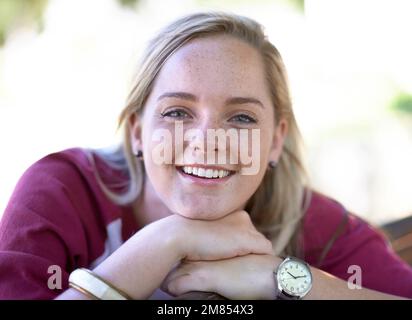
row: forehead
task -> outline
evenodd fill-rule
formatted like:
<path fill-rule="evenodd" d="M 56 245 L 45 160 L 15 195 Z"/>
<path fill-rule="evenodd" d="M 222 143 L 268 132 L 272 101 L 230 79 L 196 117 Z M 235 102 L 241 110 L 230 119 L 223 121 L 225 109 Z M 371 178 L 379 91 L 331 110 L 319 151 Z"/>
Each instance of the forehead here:
<path fill-rule="evenodd" d="M 163 90 L 189 91 L 199 95 L 203 92 L 214 92 L 214 94 L 225 95 L 247 94 L 250 95 L 263 95 L 267 94 L 263 63 L 260 53 L 254 48 L 243 41 L 230 36 L 222 35 L 195 39 L 181 48 L 168 59 L 157 78 L 154 89 Z"/>

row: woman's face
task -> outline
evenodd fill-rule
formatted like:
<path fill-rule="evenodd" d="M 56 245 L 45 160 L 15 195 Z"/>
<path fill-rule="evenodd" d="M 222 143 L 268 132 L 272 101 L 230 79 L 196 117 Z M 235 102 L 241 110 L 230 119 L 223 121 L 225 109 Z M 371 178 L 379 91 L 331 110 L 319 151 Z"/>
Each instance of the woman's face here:
<path fill-rule="evenodd" d="M 264 67 L 261 57 L 257 50 L 233 37 L 221 35 L 192 40 L 169 58 L 159 73 L 144 107 L 144 111 L 140 119 L 132 120 L 132 144 L 143 150 L 145 168 L 150 182 L 161 201 L 173 212 L 189 218 L 198 219 L 218 219 L 236 210 L 243 209 L 260 184 L 268 167 L 268 160 L 277 160 L 280 154 L 286 132 L 286 124 L 283 120 L 275 127 L 274 110 L 265 78 Z M 208 128 L 214 134 L 224 134 L 219 137 L 237 136 L 238 146 L 228 138 L 225 144 L 213 139 L 208 139 Z M 251 155 L 254 149 L 253 161 L 244 155 Z M 224 155 L 219 160 L 217 154 Z"/>

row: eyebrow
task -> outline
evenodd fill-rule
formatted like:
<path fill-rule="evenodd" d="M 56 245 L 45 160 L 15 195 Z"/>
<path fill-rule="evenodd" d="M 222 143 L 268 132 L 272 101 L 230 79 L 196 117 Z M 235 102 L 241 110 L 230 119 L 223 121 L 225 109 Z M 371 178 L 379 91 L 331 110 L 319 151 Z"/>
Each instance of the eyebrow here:
<path fill-rule="evenodd" d="M 228 99 L 227 99 L 225 103 L 226 105 L 241 104 L 255 104 L 263 108 L 265 108 L 264 107 L 263 103 L 259 100 L 255 98 L 251 97 L 233 97 Z"/>
<path fill-rule="evenodd" d="M 259 100 L 255 98 L 251 97 L 233 97 L 226 99 L 225 104 L 226 105 L 247 104 L 255 104 L 263 108 L 265 108 L 264 107 L 263 103 Z M 158 97 L 157 101 L 159 101 L 166 98 L 176 98 L 180 99 L 187 100 L 194 102 L 198 101 L 198 98 L 194 95 L 190 93 L 184 92 L 166 92 Z"/>
<path fill-rule="evenodd" d="M 159 101 L 165 98 L 177 98 L 185 100 L 187 100 L 195 102 L 198 100 L 196 96 L 192 94 L 185 92 L 166 92 L 158 97 L 157 101 Z"/>

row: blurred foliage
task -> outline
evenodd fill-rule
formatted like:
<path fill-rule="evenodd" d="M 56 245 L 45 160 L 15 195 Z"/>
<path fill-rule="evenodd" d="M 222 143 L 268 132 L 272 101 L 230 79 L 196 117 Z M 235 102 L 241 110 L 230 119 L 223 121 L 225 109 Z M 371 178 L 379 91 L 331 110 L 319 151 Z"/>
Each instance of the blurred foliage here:
<path fill-rule="evenodd" d="M 303 13 L 304 11 L 304 4 L 305 0 L 256 0 L 252 2 L 257 5 L 257 4 L 262 3 L 271 3 L 276 2 L 280 3 L 282 2 L 292 6 L 293 7 L 299 11 Z M 245 3 L 250 4 L 251 0 L 197 0 L 198 3 L 201 4 L 207 5 L 220 4 L 224 3 L 233 5 Z"/>
<path fill-rule="evenodd" d="M 299 11 L 304 12 L 305 6 L 305 0 L 285 0 L 297 8 Z"/>
<path fill-rule="evenodd" d="M 44 10 L 47 6 L 48 0 L 0 0 L 0 47 L 5 43 L 8 33 L 13 31 L 13 29 L 23 26 L 28 25 L 33 25 L 39 30 L 43 29 L 42 19 Z"/>
<path fill-rule="evenodd" d="M 404 114 L 407 114 L 412 115 L 412 94 L 404 92 L 401 92 L 394 98 L 391 104 L 391 109 L 398 111 Z"/>
<path fill-rule="evenodd" d="M 7 38 L 7 35 L 15 29 L 22 26 L 34 26 L 38 30 L 42 30 L 43 26 L 43 14 L 49 0 L 0 0 L 0 46 L 4 45 Z M 196 0 L 201 4 L 213 4 L 214 1 L 220 3 L 224 1 L 233 5 L 251 1 L 249 0 Z M 300 11 L 304 13 L 304 0 L 276 0 L 280 2 L 285 2 L 293 6 Z M 136 8 L 140 0 L 115 0 L 121 5 L 132 10 Z M 256 0 L 255 3 L 262 2 L 268 2 L 274 0 Z"/>
<path fill-rule="evenodd" d="M 136 8 L 136 6 L 139 1 L 140 0 L 117 0 L 122 6 L 130 8 Z"/>
<path fill-rule="evenodd" d="M 13 30 L 23 26 L 34 26 L 40 32 L 43 28 L 43 14 L 48 4 L 48 0 L 0 0 L 0 46 L 3 46 L 9 33 L 13 32 Z M 135 9 L 139 0 L 115 0 L 123 6 L 131 9 Z"/>

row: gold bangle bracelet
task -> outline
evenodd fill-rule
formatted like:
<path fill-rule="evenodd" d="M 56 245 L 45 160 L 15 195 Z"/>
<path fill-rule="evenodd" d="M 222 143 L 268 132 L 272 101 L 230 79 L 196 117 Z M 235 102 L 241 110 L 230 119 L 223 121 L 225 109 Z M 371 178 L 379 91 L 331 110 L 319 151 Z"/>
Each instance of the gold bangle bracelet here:
<path fill-rule="evenodd" d="M 104 283 L 113 290 L 118 292 L 121 295 L 127 300 L 133 300 L 128 294 L 121 290 L 117 288 L 109 282 L 106 280 L 105 280 L 96 274 L 89 270 L 83 268 L 83 270 L 87 272 Z"/>
<path fill-rule="evenodd" d="M 69 279 L 69 285 L 75 289 L 90 297 L 93 297 L 93 299 L 104 300 L 131 300 L 130 296 L 128 295 L 89 270 L 84 268 L 80 268 L 75 270 L 70 274 Z"/>
<path fill-rule="evenodd" d="M 89 298 L 93 300 L 100 300 L 100 299 L 88 291 L 79 286 L 75 285 L 74 283 L 70 282 L 69 284 L 69 288 L 70 287 L 81 293 Z"/>

